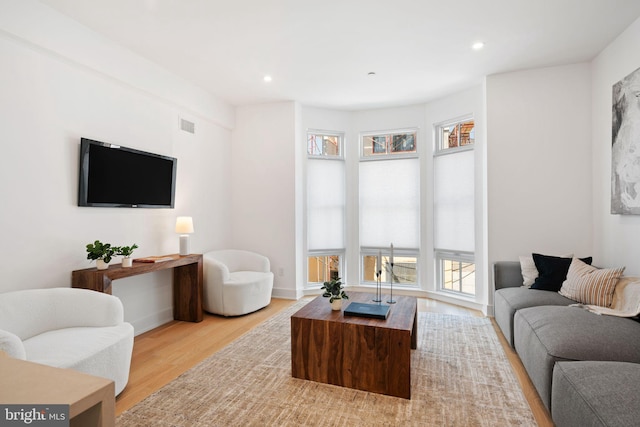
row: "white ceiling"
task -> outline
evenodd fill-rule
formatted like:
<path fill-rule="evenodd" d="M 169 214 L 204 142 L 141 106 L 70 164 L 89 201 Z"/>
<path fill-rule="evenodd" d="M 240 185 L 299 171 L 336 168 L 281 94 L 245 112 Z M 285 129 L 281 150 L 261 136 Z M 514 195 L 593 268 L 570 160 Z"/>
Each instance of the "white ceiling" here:
<path fill-rule="evenodd" d="M 344 109 L 362 109 L 424 102 L 480 83 L 484 75 L 529 68 L 589 61 L 640 15 L 640 0 L 226 0 L 39 0 L 88 27 L 206 89 L 234 105 L 241 105 L 294 99 L 306 105 Z M 471 44 L 480 39 L 487 44 L 482 51 L 472 51 Z M 273 76 L 272 83 L 265 83 L 262 78 L 266 73 Z M 366 75 L 373 70 L 375 79 Z"/>

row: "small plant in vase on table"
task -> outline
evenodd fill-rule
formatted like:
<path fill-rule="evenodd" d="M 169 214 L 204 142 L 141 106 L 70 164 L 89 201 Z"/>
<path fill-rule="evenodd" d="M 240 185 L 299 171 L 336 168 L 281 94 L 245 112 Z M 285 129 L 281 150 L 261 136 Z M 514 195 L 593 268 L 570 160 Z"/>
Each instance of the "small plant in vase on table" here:
<path fill-rule="evenodd" d="M 134 243 L 132 246 L 124 246 L 116 248 L 116 255 L 121 256 L 123 256 L 122 265 L 122 267 L 132 267 L 132 261 L 131 256 L 134 250 L 138 248 L 137 244 Z"/>
<path fill-rule="evenodd" d="M 325 290 L 322 296 L 330 299 L 329 301 L 333 310 L 341 310 L 342 306 L 342 299 L 348 299 L 348 297 L 344 291 L 341 281 L 339 277 L 324 283 L 321 289 Z"/>
<path fill-rule="evenodd" d="M 108 269 L 108 265 L 111 260 L 116 254 L 118 248 L 112 246 L 108 243 L 103 243 L 98 240 L 94 242 L 86 245 L 87 257 L 88 260 L 96 260 L 96 267 L 100 270 Z"/>

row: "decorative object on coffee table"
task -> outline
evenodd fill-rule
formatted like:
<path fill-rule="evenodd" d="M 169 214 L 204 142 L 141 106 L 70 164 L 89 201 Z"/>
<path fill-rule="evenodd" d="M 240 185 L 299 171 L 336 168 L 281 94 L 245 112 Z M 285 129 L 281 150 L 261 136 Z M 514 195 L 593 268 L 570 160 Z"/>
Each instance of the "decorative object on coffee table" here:
<path fill-rule="evenodd" d="M 390 306 L 388 305 L 383 305 L 380 303 L 374 304 L 353 302 L 348 305 L 344 311 L 344 316 L 352 316 L 369 318 L 380 319 L 384 320 L 389 316 Z"/>
<path fill-rule="evenodd" d="M 132 246 L 127 246 L 117 247 L 116 255 L 121 256 L 123 256 L 122 264 L 122 268 L 123 267 L 129 268 L 132 267 L 132 261 L 131 256 L 134 250 L 138 248 L 137 244 L 134 243 Z"/>
<path fill-rule="evenodd" d="M 100 270 L 104 270 L 108 268 L 108 265 L 111 260 L 113 256 L 115 256 L 118 248 L 112 246 L 108 243 L 103 243 L 97 240 L 92 243 L 86 245 L 87 259 L 96 261 L 96 267 Z"/>
<path fill-rule="evenodd" d="M 390 304 L 395 304 L 396 302 L 393 298 L 393 278 L 394 256 L 394 252 L 393 243 L 391 243 L 390 248 L 390 256 L 389 260 L 390 272 L 390 299 L 386 301 Z"/>
<path fill-rule="evenodd" d="M 377 257 L 376 272 L 376 295 L 373 301 L 379 303 L 382 301 L 381 290 L 381 285 L 382 263 L 382 259 L 381 252 L 380 249 Z"/>
<path fill-rule="evenodd" d="M 342 299 L 348 299 L 348 297 L 344 291 L 340 278 L 339 277 L 324 283 L 321 289 L 324 289 L 325 291 L 322 296 L 325 297 L 330 298 L 329 302 L 330 302 L 333 311 L 341 310 L 342 306 Z"/>

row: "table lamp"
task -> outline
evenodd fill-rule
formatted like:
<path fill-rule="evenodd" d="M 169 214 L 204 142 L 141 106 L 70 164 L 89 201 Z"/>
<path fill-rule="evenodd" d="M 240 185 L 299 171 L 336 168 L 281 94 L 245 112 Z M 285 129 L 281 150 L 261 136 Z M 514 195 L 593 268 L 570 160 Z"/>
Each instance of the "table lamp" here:
<path fill-rule="evenodd" d="M 193 222 L 192 217 L 181 216 L 183 217 L 177 217 L 176 222 L 175 232 L 180 234 L 180 250 L 179 254 L 182 256 L 190 254 L 189 245 L 189 234 L 194 232 Z"/>

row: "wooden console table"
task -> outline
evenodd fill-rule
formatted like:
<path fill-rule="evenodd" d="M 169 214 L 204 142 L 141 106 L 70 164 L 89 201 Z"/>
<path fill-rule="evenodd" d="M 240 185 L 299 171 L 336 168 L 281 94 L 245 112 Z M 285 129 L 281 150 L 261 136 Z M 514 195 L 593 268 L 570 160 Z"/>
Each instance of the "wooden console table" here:
<path fill-rule="evenodd" d="M 176 259 L 154 263 L 133 262 L 133 267 L 122 267 L 121 264 L 110 265 L 108 269 L 100 270 L 94 268 L 72 271 L 72 287 L 88 289 L 109 294 L 113 294 L 111 283 L 114 280 L 167 269 L 173 269 L 173 314 L 175 320 L 198 322 L 203 321 L 203 259 L 202 254 L 191 254 L 186 256 L 172 255 Z"/>

